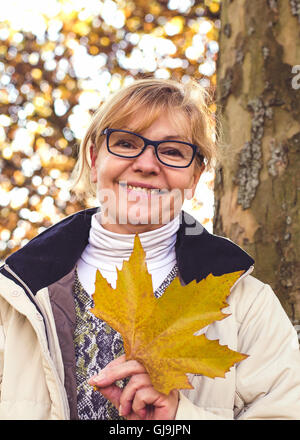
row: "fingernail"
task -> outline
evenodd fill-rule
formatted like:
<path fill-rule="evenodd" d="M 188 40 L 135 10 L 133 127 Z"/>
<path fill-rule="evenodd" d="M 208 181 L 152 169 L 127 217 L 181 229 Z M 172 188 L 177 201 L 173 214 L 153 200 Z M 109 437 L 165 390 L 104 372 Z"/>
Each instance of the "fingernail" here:
<path fill-rule="evenodd" d="M 105 373 L 101 372 L 100 373 L 90 378 L 88 382 L 89 382 L 90 385 L 98 385 L 98 383 L 102 381 L 106 376 Z"/>
<path fill-rule="evenodd" d="M 95 380 L 96 376 L 92 376 L 92 377 L 88 379 L 88 383 L 91 385 L 95 385 Z"/>
<path fill-rule="evenodd" d="M 122 416 L 123 416 L 123 411 L 121 403 L 119 406 L 119 415 Z"/>
<path fill-rule="evenodd" d="M 106 375 L 102 370 L 94 379 L 96 383 L 100 382 L 106 378 Z"/>

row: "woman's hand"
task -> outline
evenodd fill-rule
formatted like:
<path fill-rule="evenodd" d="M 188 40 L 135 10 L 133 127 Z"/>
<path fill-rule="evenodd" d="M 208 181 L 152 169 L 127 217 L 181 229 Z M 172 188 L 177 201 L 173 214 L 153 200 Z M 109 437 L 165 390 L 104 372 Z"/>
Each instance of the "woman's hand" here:
<path fill-rule="evenodd" d="M 144 367 L 138 361 L 132 360 L 126 361 L 124 354 L 108 364 L 98 375 L 92 377 L 88 382 L 91 385 L 96 386 L 103 396 L 112 402 L 119 411 L 119 414 L 129 420 L 170 420 L 175 419 L 179 398 L 179 394 L 177 390 L 173 390 L 167 395 L 160 393 L 153 388 L 150 378 Z M 131 376 L 129 382 L 122 390 L 113 382 Z"/>

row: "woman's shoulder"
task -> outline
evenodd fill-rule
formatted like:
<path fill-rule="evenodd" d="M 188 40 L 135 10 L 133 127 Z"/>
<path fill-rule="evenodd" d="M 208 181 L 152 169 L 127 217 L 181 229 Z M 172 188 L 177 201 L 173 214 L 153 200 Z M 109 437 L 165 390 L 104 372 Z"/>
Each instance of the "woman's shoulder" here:
<path fill-rule="evenodd" d="M 247 314 L 252 313 L 260 313 L 269 308 L 276 310 L 283 311 L 282 307 L 275 293 L 270 285 L 263 282 L 252 275 L 248 274 L 240 279 L 233 287 L 227 301 L 231 308 L 235 310 L 236 319 L 240 322 L 242 322 Z"/>

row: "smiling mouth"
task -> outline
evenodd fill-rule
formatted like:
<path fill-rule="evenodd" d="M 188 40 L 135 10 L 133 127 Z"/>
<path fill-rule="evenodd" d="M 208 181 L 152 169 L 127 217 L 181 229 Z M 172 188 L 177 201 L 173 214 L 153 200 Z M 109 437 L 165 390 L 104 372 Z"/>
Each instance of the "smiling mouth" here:
<path fill-rule="evenodd" d="M 119 182 L 119 184 L 122 188 L 139 192 L 142 192 L 149 195 L 160 194 L 158 195 L 164 194 L 168 192 L 169 191 L 165 189 L 153 188 L 149 188 L 137 186 L 129 185 L 125 182 Z"/>

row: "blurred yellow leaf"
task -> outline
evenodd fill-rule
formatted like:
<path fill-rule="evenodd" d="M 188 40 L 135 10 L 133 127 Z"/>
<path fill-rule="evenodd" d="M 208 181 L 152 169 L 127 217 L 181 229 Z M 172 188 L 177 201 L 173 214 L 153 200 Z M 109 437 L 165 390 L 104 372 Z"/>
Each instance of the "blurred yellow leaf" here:
<path fill-rule="evenodd" d="M 103 46 L 108 46 L 110 43 L 110 39 L 107 37 L 102 37 L 100 40 L 100 44 Z"/>
<path fill-rule="evenodd" d="M 32 78 L 36 80 L 39 80 L 42 76 L 42 71 L 40 69 L 36 68 L 34 68 L 33 70 L 32 68 L 31 74 Z"/>
<path fill-rule="evenodd" d="M 210 80 L 212 85 L 216 85 L 217 80 L 217 76 L 216 73 L 214 74 L 210 77 Z M 214 109 L 213 111 L 215 111 Z"/>
<path fill-rule="evenodd" d="M 173 35 L 178 34 L 182 32 L 184 26 L 185 20 L 184 18 L 180 16 L 175 16 L 177 17 L 174 17 L 166 23 L 165 28 L 166 33 L 169 35 Z"/>
<path fill-rule="evenodd" d="M 216 2 L 212 2 L 209 7 L 209 9 L 210 9 L 212 13 L 217 13 L 219 10 L 220 9 L 220 5 L 217 3 Z"/>
<path fill-rule="evenodd" d="M 7 47 L 3 45 L 0 45 L 0 55 L 5 56 L 7 52 Z"/>
<path fill-rule="evenodd" d="M 135 17 L 128 19 L 126 24 L 127 24 L 128 29 L 132 32 L 134 32 L 140 27 L 141 21 L 139 17 Z"/>
<path fill-rule="evenodd" d="M 84 36 L 88 34 L 90 31 L 90 26 L 88 25 L 84 22 L 81 21 L 74 24 L 72 31 L 76 33 L 80 35 L 80 36 Z"/>
<path fill-rule="evenodd" d="M 4 104 L 8 104 L 9 102 L 8 96 L 8 92 L 5 90 L 0 90 L 0 103 Z"/>
<path fill-rule="evenodd" d="M 18 171 L 15 171 L 13 175 L 14 179 L 18 186 L 19 185 L 23 185 L 25 181 L 25 177 L 21 171 L 17 170 Z"/>
<path fill-rule="evenodd" d="M 219 32 L 217 28 L 213 27 L 212 28 L 206 35 L 209 40 L 219 41 L 218 40 L 219 36 Z"/>
<path fill-rule="evenodd" d="M 96 46 L 90 46 L 89 50 L 91 55 L 97 55 L 99 52 L 99 48 Z"/>

